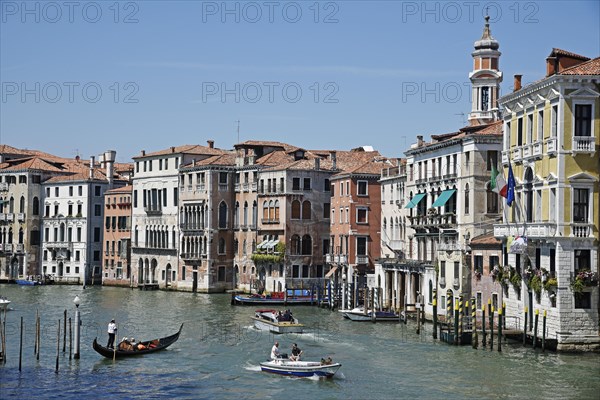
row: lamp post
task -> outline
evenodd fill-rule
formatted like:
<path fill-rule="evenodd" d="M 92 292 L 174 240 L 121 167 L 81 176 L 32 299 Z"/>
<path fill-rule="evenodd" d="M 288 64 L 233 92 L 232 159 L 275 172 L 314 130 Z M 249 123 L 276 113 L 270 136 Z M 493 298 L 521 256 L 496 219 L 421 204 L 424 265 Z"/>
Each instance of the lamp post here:
<path fill-rule="evenodd" d="M 75 316 L 75 320 L 74 343 L 74 359 L 79 359 L 80 357 L 80 316 L 79 312 L 80 298 L 76 295 L 73 301 L 76 307 Z"/>

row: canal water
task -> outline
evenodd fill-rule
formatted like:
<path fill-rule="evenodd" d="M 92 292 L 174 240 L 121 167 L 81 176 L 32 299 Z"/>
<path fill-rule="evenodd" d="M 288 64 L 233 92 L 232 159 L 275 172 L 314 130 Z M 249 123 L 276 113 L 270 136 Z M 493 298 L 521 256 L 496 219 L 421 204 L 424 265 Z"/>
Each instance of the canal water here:
<path fill-rule="evenodd" d="M 275 336 L 254 330 L 250 319 L 254 309 L 250 307 L 232 306 L 228 295 L 213 295 L 102 287 L 49 286 L 25 287 L 14 285 L 0 285 L 0 295 L 10 299 L 12 310 L 7 313 L 7 363 L 0 366 L 0 399 L 58 398 L 69 399 L 94 398 L 152 399 L 164 398 L 195 399 L 359 399 L 438 398 L 450 399 L 523 398 L 597 399 L 600 392 L 600 356 L 589 354 L 577 355 L 535 351 L 520 344 L 504 344 L 502 352 L 451 346 L 431 340 L 431 325 L 427 325 L 418 336 L 415 323 L 361 323 L 344 320 L 339 313 L 308 306 L 291 306 L 294 315 L 309 327 L 309 333 Z M 294 341 L 304 352 L 304 359 L 316 359 L 329 356 L 343 365 L 333 379 L 289 378 L 261 372 L 258 364 L 268 357 L 274 340 L 279 340 L 281 350 L 289 352 Z M 142 340 L 171 335 L 184 323 L 181 339 L 165 351 L 138 358 L 113 361 L 99 355 L 90 347 L 95 336 L 105 345 L 107 340 L 106 325 L 114 317 L 118 324 L 118 339 L 127 336 Z M 59 370 L 55 372 L 57 348 L 57 325 L 62 326 L 64 309 L 74 321 L 74 298 L 80 295 L 82 327 L 80 360 L 69 359 L 68 335 L 64 354 L 62 332 L 59 344 Z M 42 334 L 40 361 L 34 357 L 35 314 L 38 310 L 41 316 Z M 20 317 L 24 320 L 22 366 L 19 372 Z"/>

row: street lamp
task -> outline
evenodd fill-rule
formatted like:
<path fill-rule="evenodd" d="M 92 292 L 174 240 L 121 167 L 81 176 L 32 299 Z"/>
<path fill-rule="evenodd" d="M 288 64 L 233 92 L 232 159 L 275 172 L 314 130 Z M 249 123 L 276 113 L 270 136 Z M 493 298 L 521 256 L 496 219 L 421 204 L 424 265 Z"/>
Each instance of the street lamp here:
<path fill-rule="evenodd" d="M 76 295 L 73 301 L 76 307 L 75 316 L 75 322 L 74 343 L 75 341 L 74 348 L 74 359 L 80 359 L 80 326 L 81 322 L 80 321 L 79 306 L 81 301 L 78 295 Z"/>

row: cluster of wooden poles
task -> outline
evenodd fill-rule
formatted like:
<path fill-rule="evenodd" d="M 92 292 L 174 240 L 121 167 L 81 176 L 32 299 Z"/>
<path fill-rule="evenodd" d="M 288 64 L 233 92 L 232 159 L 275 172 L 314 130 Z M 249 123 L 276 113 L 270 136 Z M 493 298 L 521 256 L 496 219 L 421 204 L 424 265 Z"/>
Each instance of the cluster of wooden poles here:
<path fill-rule="evenodd" d="M 490 351 L 494 348 L 494 315 L 497 311 L 497 336 L 498 340 L 497 345 L 497 351 L 502 352 L 502 344 L 503 328 L 506 329 L 506 306 L 504 302 L 496 311 L 489 298 L 487 306 L 487 312 L 489 320 L 488 330 L 486 330 L 486 308 L 482 307 L 482 312 L 481 319 L 482 347 L 486 348 L 489 342 Z M 465 300 L 463 309 L 463 297 L 459 295 L 459 299 L 454 299 L 450 297 L 447 299 L 446 316 L 452 316 L 453 301 L 454 303 L 454 315 L 452 319 L 454 331 L 452 344 L 457 345 L 462 344 L 465 313 L 469 312 L 469 301 Z M 477 325 L 477 310 L 475 298 L 471 297 L 471 316 L 470 320 L 471 330 L 471 343 L 473 348 L 477 350 L 479 343 Z M 437 299 L 436 292 L 434 289 L 433 300 L 433 338 L 438 339 L 438 325 L 441 333 L 441 324 L 438 323 L 437 308 Z M 536 348 L 538 340 L 538 330 L 539 310 L 535 310 L 535 320 L 533 330 L 533 348 Z M 543 316 L 543 322 L 541 344 L 542 351 L 546 350 L 546 325 L 547 313 L 544 309 Z M 528 308 L 525 306 L 524 315 L 524 324 L 522 338 L 524 347 L 527 343 L 527 322 Z M 448 327 L 452 324 L 448 322 L 451 318 L 447 318 L 446 323 Z"/>
<path fill-rule="evenodd" d="M 58 373 L 60 356 L 61 334 L 62 332 L 62 352 L 66 353 L 67 331 L 67 310 L 64 310 L 64 319 L 59 319 L 57 325 L 56 359 L 55 372 Z M 35 332 L 34 355 L 39 362 L 41 347 L 41 319 L 38 311 L 36 311 L 35 328 Z M 5 364 L 7 358 L 6 335 L 6 312 L 4 312 L 4 317 L 0 325 L 0 342 L 2 346 L 2 350 L 0 354 L 2 354 L 2 358 L 1 362 Z M 23 350 L 24 321 L 21 315 L 20 320 L 19 362 L 18 367 L 20 372 L 22 370 Z M 68 319 L 68 324 L 69 356 L 69 360 L 71 360 L 73 355 L 73 337 L 72 322 L 70 316 Z M 61 331 L 61 321 L 63 328 Z"/>

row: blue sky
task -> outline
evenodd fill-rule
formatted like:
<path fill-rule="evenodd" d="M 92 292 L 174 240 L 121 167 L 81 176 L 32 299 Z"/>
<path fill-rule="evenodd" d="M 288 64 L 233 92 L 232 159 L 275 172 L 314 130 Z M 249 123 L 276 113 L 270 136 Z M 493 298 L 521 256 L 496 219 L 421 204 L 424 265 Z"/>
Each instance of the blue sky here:
<path fill-rule="evenodd" d="M 2 87 L 0 102 L 0 143 L 23 148 L 33 148 L 68 157 L 94 155 L 110 148 L 118 151 L 117 160 L 125 163 L 142 150 L 152 151 L 182 144 L 202 144 L 212 138 L 218 147 L 231 148 L 237 141 L 237 124 L 240 120 L 239 140 L 278 140 L 313 149 L 345 149 L 370 144 L 386 156 L 400 157 L 417 136 L 448 132 L 464 126 L 470 107 L 468 75 L 472 67 L 473 42 L 481 36 L 486 6 L 491 18 L 492 35 L 500 42 L 500 67 L 504 74 L 502 94 L 512 91 L 513 74 L 523 74 L 524 84 L 542 78 L 545 72 L 545 59 L 554 46 L 593 58 L 600 55 L 599 1 L 447 2 L 395 1 L 250 1 L 72 1 L 0 1 L 0 80 Z"/>

